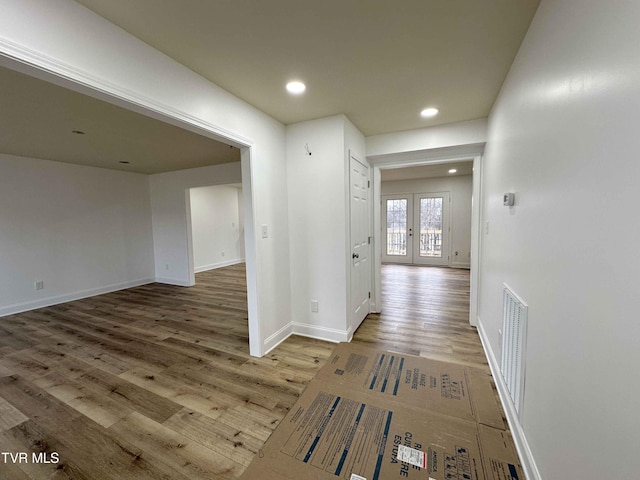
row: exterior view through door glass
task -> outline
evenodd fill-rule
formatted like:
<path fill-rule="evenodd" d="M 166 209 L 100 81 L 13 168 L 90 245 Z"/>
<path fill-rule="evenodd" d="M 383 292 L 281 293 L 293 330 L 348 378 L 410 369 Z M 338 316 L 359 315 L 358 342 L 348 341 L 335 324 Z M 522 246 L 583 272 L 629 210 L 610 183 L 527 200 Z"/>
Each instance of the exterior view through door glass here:
<path fill-rule="evenodd" d="M 386 263 L 394 263 L 432 265 L 449 265 L 449 192 L 432 193 L 388 195 L 382 196 L 382 225 L 385 230 L 382 236 L 382 261 Z"/>
<path fill-rule="evenodd" d="M 412 263 L 413 255 L 413 233 L 412 228 L 413 216 L 412 212 L 413 208 L 413 194 L 407 195 L 394 195 L 382 197 L 382 224 L 385 229 L 383 236 L 383 242 L 382 261 L 389 263 Z"/>
<path fill-rule="evenodd" d="M 415 212 L 414 221 L 416 236 L 420 239 L 415 242 L 413 263 L 428 265 L 449 265 L 449 259 L 449 192 L 441 192 L 437 193 L 414 194 Z"/>

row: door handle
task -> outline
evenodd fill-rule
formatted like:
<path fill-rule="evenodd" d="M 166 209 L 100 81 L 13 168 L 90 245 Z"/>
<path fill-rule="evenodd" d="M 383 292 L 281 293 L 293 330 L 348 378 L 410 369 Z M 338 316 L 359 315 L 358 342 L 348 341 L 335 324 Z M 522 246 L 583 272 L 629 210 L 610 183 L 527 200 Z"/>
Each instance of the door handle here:
<path fill-rule="evenodd" d="M 352 259 L 354 259 L 359 258 L 359 254 L 355 253 L 352 254 Z"/>

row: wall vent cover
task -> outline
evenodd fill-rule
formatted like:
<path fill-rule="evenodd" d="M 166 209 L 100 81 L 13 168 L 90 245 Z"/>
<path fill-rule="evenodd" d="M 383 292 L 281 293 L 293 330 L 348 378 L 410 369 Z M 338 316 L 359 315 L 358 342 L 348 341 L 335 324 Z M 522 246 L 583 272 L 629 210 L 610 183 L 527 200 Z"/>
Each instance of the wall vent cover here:
<path fill-rule="evenodd" d="M 528 307 L 507 285 L 503 283 L 503 330 L 501 364 L 501 372 L 518 415 L 522 420 L 522 410 L 524 397 L 525 373 L 525 353 Z"/>

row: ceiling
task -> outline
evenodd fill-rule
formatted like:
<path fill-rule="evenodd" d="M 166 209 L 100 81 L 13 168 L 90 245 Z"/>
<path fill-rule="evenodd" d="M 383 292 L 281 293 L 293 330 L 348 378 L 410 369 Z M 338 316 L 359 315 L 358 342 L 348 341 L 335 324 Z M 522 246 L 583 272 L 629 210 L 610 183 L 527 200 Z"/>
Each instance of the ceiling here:
<path fill-rule="evenodd" d="M 0 67 L 0 153 L 148 174 L 164 172 L 230 162 L 240 161 L 240 151 L 236 148 L 125 109 L 5 68 Z M 75 131 L 84 131 L 84 135 L 71 133 Z"/>
<path fill-rule="evenodd" d="M 387 169 L 381 169 L 381 179 L 383 182 L 387 181 L 406 180 L 467 175 L 472 175 L 473 169 L 473 161 L 464 161 L 458 162 L 444 163 L 411 167 Z M 456 169 L 457 171 L 451 174 L 449 172 L 450 169 Z"/>
<path fill-rule="evenodd" d="M 296 0 L 183 0 L 76 0 L 103 17 L 285 124 L 343 113 L 367 136 L 487 117 L 540 0 L 367 0 L 326 0 L 315 2 Z M 0 153 L 151 174 L 240 160 L 238 149 L 97 99 L 0 67 Z M 297 97 L 285 92 L 285 82 L 294 78 L 306 82 L 308 91 Z M 421 118 L 418 112 L 431 105 L 441 110 L 435 118 Z M 84 131 L 84 135 L 72 134 L 73 130 Z"/>
<path fill-rule="evenodd" d="M 135 0 L 76 0 L 106 19 L 285 124 L 343 113 L 367 136 L 487 117 L 538 5 L 539 0 L 327 0 L 315 1 L 293 0 Z M 284 90 L 285 82 L 294 78 L 306 82 L 307 92 L 293 98 Z M 439 108 L 441 113 L 433 119 L 421 119 L 419 112 L 430 105 Z"/>

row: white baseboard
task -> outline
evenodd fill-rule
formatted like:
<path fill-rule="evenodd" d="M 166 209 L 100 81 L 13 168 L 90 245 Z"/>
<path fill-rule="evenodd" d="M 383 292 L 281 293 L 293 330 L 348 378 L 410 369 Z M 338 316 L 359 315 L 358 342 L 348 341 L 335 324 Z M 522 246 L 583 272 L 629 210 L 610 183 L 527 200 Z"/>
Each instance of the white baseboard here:
<path fill-rule="evenodd" d="M 452 268 L 466 269 L 470 269 L 470 263 L 464 263 L 456 262 L 452 262 L 450 266 Z"/>
<path fill-rule="evenodd" d="M 246 262 L 244 259 L 233 259 L 235 260 L 230 260 L 223 262 L 219 262 L 214 264 L 206 265 L 194 268 L 194 273 L 200 273 L 206 271 L 224 267 L 238 264 Z"/>
<path fill-rule="evenodd" d="M 186 286 L 184 287 L 194 286 L 190 282 L 183 279 L 176 278 L 162 277 L 156 277 L 154 281 L 157 283 L 159 283 L 177 286 Z"/>
<path fill-rule="evenodd" d="M 273 334 L 266 339 L 264 343 L 264 351 L 263 355 L 267 354 L 285 340 L 291 336 L 293 332 L 293 328 L 292 323 L 289 323 Z"/>
<path fill-rule="evenodd" d="M 147 278 L 128 282 L 119 283 L 97 288 L 79 291 L 67 294 L 52 296 L 44 298 L 15 304 L 6 306 L 0 307 L 0 317 L 19 313 L 72 301 L 103 294 L 148 284 L 154 282 L 154 278 Z"/>
<path fill-rule="evenodd" d="M 352 332 L 350 330 L 342 330 L 325 327 L 314 325 L 293 322 L 293 334 L 299 335 L 335 343 L 348 342 L 352 336 Z"/>
<path fill-rule="evenodd" d="M 541 480 L 542 478 L 537 467 L 515 408 L 501 374 L 499 364 L 491 347 L 487 336 L 479 317 L 477 319 L 477 328 L 499 395 L 514 441 L 516 449 L 521 461 L 524 472 L 528 480 Z"/>

